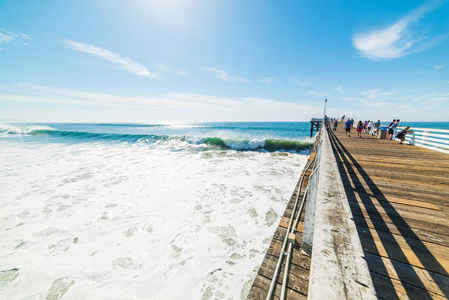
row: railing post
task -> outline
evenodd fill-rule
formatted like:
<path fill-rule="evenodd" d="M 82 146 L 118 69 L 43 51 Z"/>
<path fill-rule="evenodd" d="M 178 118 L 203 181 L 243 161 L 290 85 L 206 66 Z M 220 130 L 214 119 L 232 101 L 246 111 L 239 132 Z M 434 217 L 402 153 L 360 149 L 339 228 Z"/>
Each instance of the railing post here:
<path fill-rule="evenodd" d="M 428 131 L 423 131 L 422 140 L 421 141 L 421 145 L 419 146 L 423 146 L 425 141 L 426 136 L 427 138 Z"/>
<path fill-rule="evenodd" d="M 410 139 L 410 143 L 411 145 L 415 145 L 415 133 L 414 130 Z"/>

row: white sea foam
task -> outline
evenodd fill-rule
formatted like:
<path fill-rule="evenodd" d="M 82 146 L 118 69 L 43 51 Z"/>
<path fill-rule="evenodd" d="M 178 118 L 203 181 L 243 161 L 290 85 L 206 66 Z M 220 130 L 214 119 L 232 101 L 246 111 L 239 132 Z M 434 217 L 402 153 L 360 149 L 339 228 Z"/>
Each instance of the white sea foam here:
<path fill-rule="evenodd" d="M 307 157 L 298 154 L 225 151 L 206 151 L 202 152 L 172 151 L 165 145 L 84 143 L 80 144 L 21 144 L 0 140 L 0 218 L 0 299 L 42 299 L 56 295 L 68 299 L 244 299 L 257 272 L 278 222 Z"/>

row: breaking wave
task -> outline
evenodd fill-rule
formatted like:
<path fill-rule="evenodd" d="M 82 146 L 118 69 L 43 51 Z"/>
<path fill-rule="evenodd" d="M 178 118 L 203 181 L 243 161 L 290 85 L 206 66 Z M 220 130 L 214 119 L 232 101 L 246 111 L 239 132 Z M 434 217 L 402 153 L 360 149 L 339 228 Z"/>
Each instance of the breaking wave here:
<path fill-rule="evenodd" d="M 21 128 L 12 126 L 2 126 L 0 129 L 0 134 L 10 134 L 40 136 L 46 136 L 76 140 L 80 142 L 85 141 L 110 141 L 134 143 L 146 143 L 151 144 L 165 142 L 176 142 L 198 146 L 206 146 L 206 150 L 216 149 L 227 150 L 268 151 L 268 152 L 285 151 L 289 151 L 298 152 L 312 147 L 312 143 L 307 141 L 301 141 L 278 139 L 244 139 L 211 137 L 198 137 L 180 136 L 162 135 L 140 134 L 95 133 L 80 131 L 66 131 L 56 130 L 46 126 L 33 126 L 25 128 Z"/>

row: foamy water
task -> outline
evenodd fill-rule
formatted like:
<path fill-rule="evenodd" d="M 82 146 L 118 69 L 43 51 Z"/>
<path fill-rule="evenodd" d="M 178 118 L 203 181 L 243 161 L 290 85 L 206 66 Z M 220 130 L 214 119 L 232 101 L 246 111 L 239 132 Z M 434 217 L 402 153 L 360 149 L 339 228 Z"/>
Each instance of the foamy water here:
<path fill-rule="evenodd" d="M 26 141 L 26 137 L 20 136 L 17 141 L 11 137 L 0 139 L 0 299 L 145 299 L 245 299 L 247 294 L 306 160 L 308 156 L 295 153 L 242 152 L 231 150 L 196 151 L 167 143 L 109 143 L 99 142 L 63 143 Z"/>

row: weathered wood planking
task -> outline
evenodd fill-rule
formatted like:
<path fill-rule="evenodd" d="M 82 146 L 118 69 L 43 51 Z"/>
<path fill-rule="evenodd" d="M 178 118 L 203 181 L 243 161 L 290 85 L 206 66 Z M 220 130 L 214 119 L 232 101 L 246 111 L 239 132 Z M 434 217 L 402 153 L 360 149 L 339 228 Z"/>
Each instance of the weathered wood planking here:
<path fill-rule="evenodd" d="M 432 293 L 441 296 L 449 294 L 449 286 L 447 283 L 447 278 L 438 274 L 433 273 L 430 271 L 412 266 L 413 271 L 419 275 L 415 278 L 414 276 L 410 276 L 410 266 L 406 264 L 383 257 L 379 257 L 370 253 L 366 253 L 366 259 L 372 267 L 372 273 L 375 273 L 385 277 L 390 277 L 397 280 L 400 280 L 396 270 L 399 270 L 400 273 L 409 278 L 405 281 L 412 282 L 414 286 L 420 289 L 426 289 Z M 383 264 L 386 268 L 378 267 Z"/>
<path fill-rule="evenodd" d="M 308 177 L 312 171 L 303 172 L 305 177 L 302 190 L 298 191 L 299 187 L 299 180 L 288 203 L 278 226 L 274 234 L 269 247 L 248 295 L 247 299 L 266 299 L 271 282 L 276 266 L 287 230 L 295 201 L 299 192 L 301 198 L 308 183 Z M 307 299 L 307 295 L 309 283 L 310 263 L 310 258 L 301 254 L 300 248 L 300 244 L 302 240 L 303 224 L 303 216 L 297 227 L 298 231 L 296 235 L 296 241 L 292 255 L 291 264 L 289 270 L 289 277 L 287 285 L 287 290 L 286 299 Z M 276 280 L 277 283 L 274 292 L 274 297 L 271 299 L 279 299 L 281 291 L 282 278 L 284 274 L 285 264 L 282 263 L 280 271 Z M 315 154 L 313 151 L 309 157 L 306 166 L 314 158 Z"/>
<path fill-rule="evenodd" d="M 400 145 L 395 141 L 379 140 L 363 133 L 363 138 L 345 137 L 341 130 L 330 135 L 342 178 L 355 221 L 378 297 L 382 299 L 449 299 L 449 155 L 427 149 L 405 145 Z"/>

